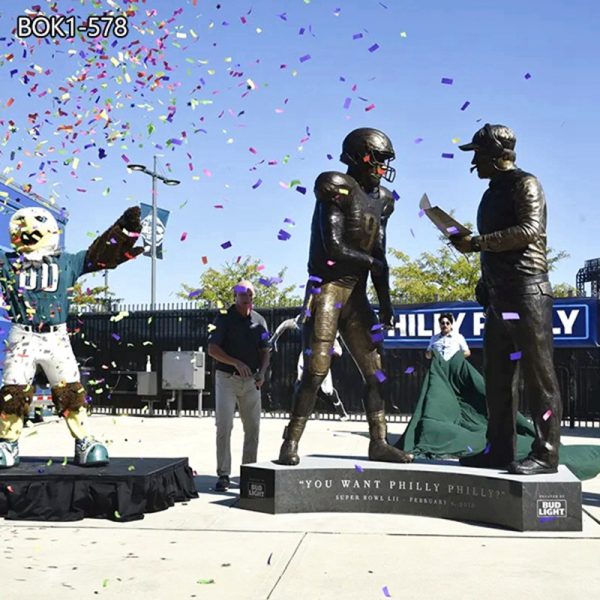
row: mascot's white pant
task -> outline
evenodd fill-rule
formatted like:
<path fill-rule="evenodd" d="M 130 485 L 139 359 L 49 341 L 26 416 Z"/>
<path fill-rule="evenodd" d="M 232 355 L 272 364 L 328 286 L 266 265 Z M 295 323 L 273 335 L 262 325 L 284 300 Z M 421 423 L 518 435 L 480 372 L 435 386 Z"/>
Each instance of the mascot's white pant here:
<path fill-rule="evenodd" d="M 21 386 L 30 392 L 37 365 L 41 366 L 44 371 L 52 389 L 54 399 L 61 396 L 61 390 L 73 390 L 77 389 L 79 393 L 84 394 L 82 386 L 79 382 L 80 374 L 67 331 L 66 324 L 53 325 L 51 331 L 42 333 L 36 331 L 34 326 L 13 324 L 9 333 L 3 376 L 3 386 Z M 62 414 L 73 437 L 80 440 L 88 436 L 85 424 L 86 411 L 84 406 L 71 410 L 63 410 Z M 0 417 L 0 439 L 15 441 L 20 437 L 23 420 L 17 415 L 3 413 Z"/>

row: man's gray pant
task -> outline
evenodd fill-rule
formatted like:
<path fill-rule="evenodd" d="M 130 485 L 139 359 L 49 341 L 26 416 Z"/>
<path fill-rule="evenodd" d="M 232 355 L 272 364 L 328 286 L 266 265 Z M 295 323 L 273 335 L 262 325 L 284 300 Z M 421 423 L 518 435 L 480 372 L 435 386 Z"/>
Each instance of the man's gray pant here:
<path fill-rule="evenodd" d="M 241 377 L 216 369 L 216 396 L 215 400 L 216 424 L 217 470 L 218 476 L 229 476 L 231 472 L 231 454 L 230 441 L 235 410 L 237 403 L 244 430 L 244 438 L 242 464 L 256 462 L 259 436 L 261 409 L 261 393 L 256 387 L 255 377 Z"/>

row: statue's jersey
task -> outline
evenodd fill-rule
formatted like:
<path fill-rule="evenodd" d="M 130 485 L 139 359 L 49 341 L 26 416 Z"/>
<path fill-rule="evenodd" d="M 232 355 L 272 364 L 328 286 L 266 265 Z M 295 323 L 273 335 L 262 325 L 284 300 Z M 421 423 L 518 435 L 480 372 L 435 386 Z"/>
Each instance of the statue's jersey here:
<path fill-rule="evenodd" d="M 385 226 L 394 209 L 394 200 L 392 194 L 387 188 L 381 187 L 371 194 L 367 194 L 351 176 L 336 172 L 325 172 L 318 176 L 315 185 L 316 204 L 313 215 L 308 267 L 310 275 L 315 275 L 321 278 L 324 282 L 337 280 L 344 284 L 353 285 L 361 278 L 366 278 L 370 265 L 370 259 L 375 248 L 380 245 L 385 234 Z"/>
<path fill-rule="evenodd" d="M 44 258 L 44 262 L 21 266 L 19 254 L 12 252 L 4 252 L 0 250 L 0 287 L 11 318 L 14 323 L 33 325 L 44 323 L 54 325 L 66 322 L 70 303 L 69 290 L 83 273 L 87 249 L 74 254 L 64 253 Z"/>

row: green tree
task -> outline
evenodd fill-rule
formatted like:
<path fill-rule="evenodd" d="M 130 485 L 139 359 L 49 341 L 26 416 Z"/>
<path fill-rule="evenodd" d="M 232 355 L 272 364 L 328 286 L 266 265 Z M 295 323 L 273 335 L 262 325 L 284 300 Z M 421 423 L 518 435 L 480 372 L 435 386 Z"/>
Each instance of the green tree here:
<path fill-rule="evenodd" d="M 553 291 L 554 297 L 576 297 L 579 295 L 577 291 L 576 287 L 568 283 L 560 283 L 553 286 Z"/>
<path fill-rule="evenodd" d="M 100 305 L 111 304 L 119 300 L 115 298 L 115 294 L 108 287 L 103 285 L 90 288 L 86 287 L 84 290 L 85 280 L 76 282 L 70 291 L 71 299 L 71 304 L 80 306 L 87 305 Z"/>
<path fill-rule="evenodd" d="M 178 297 L 196 302 L 200 306 L 206 308 L 219 308 L 230 305 L 233 300 L 233 288 L 240 280 L 247 279 L 253 283 L 256 292 L 254 304 L 258 307 L 302 305 L 302 298 L 294 293 L 296 286 L 292 285 L 283 285 L 286 268 L 282 269 L 276 277 L 269 277 L 259 270 L 260 260 L 247 257 L 237 262 L 228 262 L 219 269 L 211 267 L 204 271 L 200 277 L 200 285 L 196 287 L 185 283 L 181 284 L 182 289 L 177 293 Z"/>

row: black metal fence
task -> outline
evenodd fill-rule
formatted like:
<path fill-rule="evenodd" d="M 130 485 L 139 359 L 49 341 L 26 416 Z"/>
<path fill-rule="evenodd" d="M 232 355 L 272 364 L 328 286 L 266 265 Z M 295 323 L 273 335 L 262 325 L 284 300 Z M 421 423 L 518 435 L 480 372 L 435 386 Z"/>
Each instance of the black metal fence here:
<path fill-rule="evenodd" d="M 69 324 L 75 353 L 80 362 L 94 406 L 103 410 L 136 412 L 142 408 L 143 402 L 136 394 L 136 371 L 144 371 L 148 355 L 160 381 L 162 351 L 206 349 L 209 327 L 218 311 L 198 309 L 187 303 L 162 305 L 157 311 L 145 306 L 124 306 L 110 313 L 93 311 L 70 315 Z M 592 425 L 600 423 L 600 349 L 561 349 L 555 349 L 555 365 L 560 385 L 564 408 L 563 419 L 571 424 Z M 428 364 L 423 350 L 386 350 L 383 359 L 383 369 L 387 377 L 383 389 L 388 413 L 402 419 L 412 414 Z M 272 355 L 270 377 L 263 389 L 263 407 L 266 412 L 276 414 L 289 412 L 301 344 L 300 333 L 292 331 L 284 334 L 278 342 L 278 351 Z M 345 351 L 342 357 L 333 360 L 332 371 L 334 383 L 349 413 L 362 414 L 362 380 L 349 354 Z M 284 320 L 296 316 L 300 308 L 257 308 L 265 318 L 271 332 Z M 206 411 L 214 408 L 212 360 L 208 359 L 203 407 Z M 198 395 L 194 392 L 184 392 L 184 411 L 196 410 Z M 482 370 L 482 350 L 473 348 L 470 360 L 477 369 Z M 165 407 L 172 393 L 165 391 L 159 393 Z M 317 410 L 325 413 L 332 412 L 331 407 L 317 404 Z M 527 413 L 527 399 L 522 397 L 521 409 Z"/>

